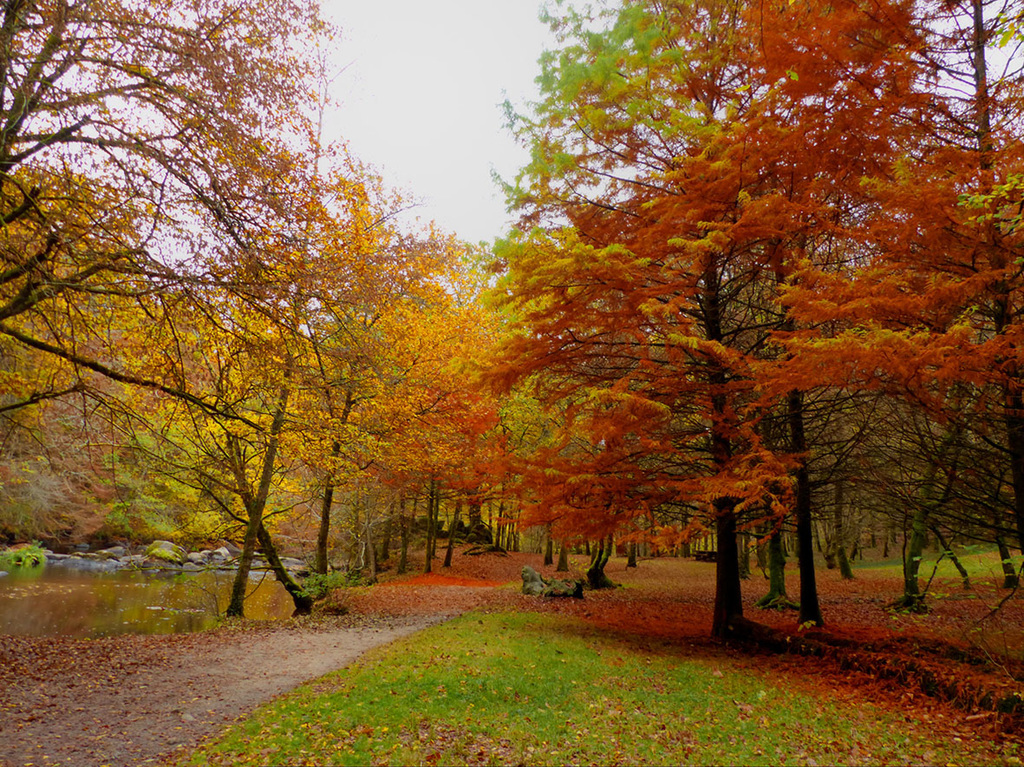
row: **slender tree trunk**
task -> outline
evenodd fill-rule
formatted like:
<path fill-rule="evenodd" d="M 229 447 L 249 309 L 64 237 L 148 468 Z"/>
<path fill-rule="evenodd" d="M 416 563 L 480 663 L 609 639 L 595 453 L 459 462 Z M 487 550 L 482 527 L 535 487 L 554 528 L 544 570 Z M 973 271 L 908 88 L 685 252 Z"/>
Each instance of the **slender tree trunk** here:
<path fill-rule="evenodd" d="M 1002 587 L 1008 589 L 1015 589 L 1018 585 L 1018 576 L 1011 561 L 1011 553 L 1002 535 L 996 534 L 996 541 L 1000 555 L 1002 571 L 1004 575 L 1004 579 Z"/>
<path fill-rule="evenodd" d="M 410 527 L 410 521 L 405 514 L 406 499 L 404 494 L 400 497 L 399 504 L 400 546 L 401 546 L 399 562 L 397 569 L 397 574 L 404 574 L 408 569 L 409 525 Z M 412 518 L 415 519 L 416 509 L 416 502 L 414 498 Z"/>
<path fill-rule="evenodd" d="M 458 527 L 462 502 L 461 498 L 457 498 L 448 538 L 448 543 L 443 564 L 443 568 L 450 568 L 452 564 L 453 553 L 455 534 Z"/>
<path fill-rule="evenodd" d="M 842 579 L 854 580 L 854 574 L 849 560 L 846 553 L 846 539 L 843 512 L 844 508 L 843 482 L 839 480 L 835 483 L 834 530 L 835 552 Z"/>
<path fill-rule="evenodd" d="M 328 545 L 331 522 L 331 511 L 335 488 L 333 473 L 329 473 L 326 482 L 323 495 L 313 571 L 322 574 L 326 574 L 328 570 Z M 335 459 L 340 456 L 341 444 L 336 440 L 332 445 L 331 457 Z"/>
<path fill-rule="evenodd" d="M 244 599 L 253 557 L 274 472 L 280 434 L 284 424 L 289 392 L 284 386 L 280 392 L 273 416 L 261 471 L 260 480 L 255 496 L 250 494 L 244 457 L 237 439 L 231 436 L 227 439 L 233 465 L 232 470 L 248 516 L 247 527 L 238 569 L 236 573 L 226 614 L 230 617 L 244 617 Z"/>
<path fill-rule="evenodd" d="M 293 600 L 295 615 L 307 615 L 311 612 L 314 601 L 291 576 L 287 569 L 283 566 L 272 539 L 264 525 L 260 524 L 258 532 L 258 538 L 262 551 L 277 579 L 282 585 Z"/>
<path fill-rule="evenodd" d="M 638 565 L 637 560 L 637 543 L 634 541 L 628 544 L 628 551 L 627 568 L 637 568 Z"/>
<path fill-rule="evenodd" d="M 804 430 L 803 397 L 799 390 L 791 390 L 788 396 L 788 417 L 792 450 L 798 457 L 798 464 L 795 471 L 796 489 L 796 507 L 798 562 L 801 588 L 798 624 L 822 627 L 824 623 L 819 603 L 814 558 L 812 506 L 810 481 L 806 463 L 807 444 Z"/>
<path fill-rule="evenodd" d="M 377 577 L 377 563 L 375 543 L 373 539 L 372 518 L 372 513 L 368 505 L 366 511 L 364 533 L 366 556 L 366 565 L 369 571 L 369 583 L 376 583 Z"/>
<path fill-rule="evenodd" d="M 554 562 L 553 541 L 551 537 L 551 526 L 548 524 L 545 535 L 544 560 L 544 566 L 551 566 Z"/>
<path fill-rule="evenodd" d="M 436 536 L 436 513 L 435 509 L 436 487 L 436 481 L 431 479 L 429 485 L 427 501 L 427 536 L 425 548 L 425 556 L 424 573 L 432 573 L 432 566 L 434 541 Z"/>
<path fill-rule="evenodd" d="M 786 559 L 782 544 L 781 533 L 776 529 L 769 538 L 768 547 L 769 592 L 763 598 L 756 603 L 757 607 L 768 609 L 798 609 L 798 605 L 788 598 L 785 576 L 785 569 Z"/>
<path fill-rule="evenodd" d="M 961 577 L 962 581 L 962 585 L 965 590 L 970 590 L 971 586 L 969 578 L 969 574 L 955 553 L 951 545 L 949 545 L 937 526 L 933 526 L 931 529 L 943 552 L 953 563 Z"/>

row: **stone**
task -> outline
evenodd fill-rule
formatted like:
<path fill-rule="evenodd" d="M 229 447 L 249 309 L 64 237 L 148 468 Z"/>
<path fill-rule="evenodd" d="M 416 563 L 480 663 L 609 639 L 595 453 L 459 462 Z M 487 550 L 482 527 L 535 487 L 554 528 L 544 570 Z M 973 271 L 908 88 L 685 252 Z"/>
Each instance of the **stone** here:
<path fill-rule="evenodd" d="M 148 558 L 164 561 L 180 565 L 186 561 L 186 552 L 181 546 L 165 540 L 155 540 L 147 548 L 145 553 Z"/>
<path fill-rule="evenodd" d="M 123 546 L 114 546 L 97 552 L 96 553 L 98 557 L 105 559 L 119 559 L 127 555 L 127 549 Z"/>
<path fill-rule="evenodd" d="M 226 547 L 220 547 L 220 548 L 213 550 L 210 555 L 210 559 L 214 561 L 221 561 L 229 559 L 233 556 Z"/>
<path fill-rule="evenodd" d="M 8 571 L 6 571 L 0 570 L 0 577 L 3 577 L 8 575 L 9 574 Z"/>
<path fill-rule="evenodd" d="M 546 585 L 541 575 L 531 567 L 523 566 L 521 573 L 523 582 L 522 589 L 522 594 L 539 596 L 543 594 Z"/>
<path fill-rule="evenodd" d="M 45 554 L 47 560 L 51 562 L 56 562 L 68 559 L 72 555 L 66 554 L 55 553 L 51 551 L 47 551 Z"/>
<path fill-rule="evenodd" d="M 223 546 L 228 552 L 230 557 L 237 557 L 242 554 L 242 549 L 237 546 L 229 541 L 225 541 Z"/>
<path fill-rule="evenodd" d="M 209 558 L 208 556 L 209 552 L 189 552 L 187 556 L 188 563 L 196 565 L 202 565 L 206 563 Z"/>
<path fill-rule="evenodd" d="M 60 560 L 56 560 L 50 563 L 53 566 L 57 566 L 69 569 L 96 572 L 112 572 L 120 569 L 120 563 L 115 560 L 92 559 L 81 557 L 73 556 Z"/>
<path fill-rule="evenodd" d="M 201 571 L 205 569 L 202 564 L 197 563 L 192 561 L 188 561 L 181 567 L 185 571 L 194 572 Z"/>
<path fill-rule="evenodd" d="M 525 565 L 522 570 L 522 577 L 523 581 L 522 594 L 547 597 L 583 598 L 583 581 L 567 579 L 546 579 L 534 569 Z"/>

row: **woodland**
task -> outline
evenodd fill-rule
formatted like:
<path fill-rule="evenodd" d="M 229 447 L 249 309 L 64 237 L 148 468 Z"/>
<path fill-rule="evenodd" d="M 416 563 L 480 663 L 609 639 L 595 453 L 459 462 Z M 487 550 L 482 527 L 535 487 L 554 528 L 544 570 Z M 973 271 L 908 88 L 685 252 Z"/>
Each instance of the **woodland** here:
<path fill-rule="evenodd" d="M 928 610 L 924 552 L 996 551 L 1006 600 L 1015 595 L 1024 540 L 1024 25 L 1023 0 L 783 0 L 638 0 L 589 6 L 554 3 L 542 13 L 558 43 L 538 61 L 538 99 L 507 107 L 508 126 L 532 159 L 503 189 L 520 225 L 492 245 L 469 244 L 434 227 L 409 229 L 400 216 L 413 202 L 323 133 L 331 76 L 323 53 L 337 38 L 313 1 L 4 0 L 0 30 L 0 534 L 9 543 L 236 542 L 243 551 L 229 614 L 242 616 L 245 578 L 259 550 L 304 610 L 312 599 L 279 563 L 277 552 L 308 557 L 315 571 L 371 581 L 387 569 L 432 568 L 435 551 L 470 539 L 493 551 L 543 552 L 547 565 L 586 553 L 589 586 L 611 586 L 604 569 L 611 557 L 695 556 L 714 561 L 713 638 L 756 635 L 758 615 L 744 614 L 743 581 L 758 564 L 771 584 L 759 607 L 781 609 L 799 627 L 823 627 L 815 566 L 853 577 L 857 559 L 903 558 L 894 609 Z M 786 559 L 795 559 L 800 588 L 787 593 Z"/>

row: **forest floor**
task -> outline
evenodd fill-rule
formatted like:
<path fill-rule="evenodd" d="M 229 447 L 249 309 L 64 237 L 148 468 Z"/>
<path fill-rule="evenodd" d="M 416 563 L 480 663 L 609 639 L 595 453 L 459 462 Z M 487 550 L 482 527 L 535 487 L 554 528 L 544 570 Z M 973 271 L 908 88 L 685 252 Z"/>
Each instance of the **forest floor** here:
<path fill-rule="evenodd" d="M 1023 730 L 1019 714 L 1005 711 L 1024 695 L 1020 648 L 1024 645 L 1024 600 L 998 588 L 998 579 L 983 572 L 966 591 L 954 579 L 938 578 L 932 584 L 931 611 L 925 615 L 895 614 L 885 608 L 899 590 L 899 571 L 884 563 L 859 569 L 855 581 L 842 581 L 835 571 L 821 570 L 819 580 L 826 630 L 800 631 L 793 612 L 760 611 L 752 605 L 768 588 L 757 571 L 744 585 L 746 616 L 775 629 L 767 645 L 712 642 L 709 637 L 714 590 L 714 565 L 679 559 L 642 560 L 636 569 L 626 569 L 624 560 L 613 560 L 606 571 L 622 588 L 586 594 L 584 600 L 527 598 L 518 592 L 520 570 L 526 563 L 551 576 L 538 554 L 464 556 L 457 553 L 450 570 L 435 562 L 434 573 L 399 576 L 384 572 L 380 585 L 335 592 L 349 613 L 275 623 L 231 622 L 209 633 L 166 636 L 124 636 L 92 640 L 0 637 L 0 764 L 143 764 L 195 743 L 264 702 L 304 681 L 348 664 L 363 652 L 470 609 L 550 612 L 573 616 L 640 646 L 672 641 L 698 656 L 740 658 L 752 668 L 776 671 L 797 686 L 829 690 L 837 705 L 865 699 L 925 722 L 952 741 L 989 742 L 1017 739 Z"/>

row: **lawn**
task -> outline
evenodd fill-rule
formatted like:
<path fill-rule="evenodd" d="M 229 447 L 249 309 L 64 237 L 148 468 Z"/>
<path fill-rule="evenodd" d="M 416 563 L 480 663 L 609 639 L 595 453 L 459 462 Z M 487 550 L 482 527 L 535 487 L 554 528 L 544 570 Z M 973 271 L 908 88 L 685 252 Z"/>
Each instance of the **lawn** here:
<path fill-rule="evenodd" d="M 346 597 L 352 610 L 378 613 L 475 608 L 459 617 L 365 656 L 357 665 L 312 682 L 264 706 L 194 752 L 177 756 L 179 765 L 236 764 L 524 764 L 1020 764 L 1016 721 L 949 695 L 931 698 L 913 674 L 881 673 L 882 667 L 944 670 L 960 681 L 983 674 L 971 660 L 959 666 L 926 647 L 954 621 L 1001 598 L 988 552 L 969 564 L 978 581 L 973 594 L 963 597 L 956 572 L 937 575 L 933 615 L 904 616 L 886 611 L 883 603 L 898 593 L 901 570 L 889 562 L 858 569 L 858 579 L 844 583 L 833 570 L 821 572 L 822 599 L 831 629 L 818 637 L 842 647 L 867 637 L 849 651 L 864 667 L 827 658 L 761 652 L 707 641 L 714 566 L 675 559 L 647 560 L 635 571 L 615 562 L 609 571 L 625 588 L 590 594 L 583 600 L 542 600 L 520 596 L 514 586 L 465 588 L 507 579 L 529 556 L 495 562 L 501 573 L 488 572 L 480 560 L 459 559 L 452 571 L 351 592 Z M 986 671 L 986 685 L 1012 697 L 1021 687 L 998 662 Z M 748 616 L 782 628 L 796 621 L 793 615 L 747 609 Z M 748 603 L 766 588 L 758 574 L 744 585 Z"/>

